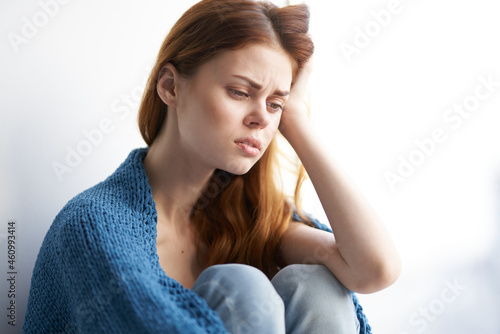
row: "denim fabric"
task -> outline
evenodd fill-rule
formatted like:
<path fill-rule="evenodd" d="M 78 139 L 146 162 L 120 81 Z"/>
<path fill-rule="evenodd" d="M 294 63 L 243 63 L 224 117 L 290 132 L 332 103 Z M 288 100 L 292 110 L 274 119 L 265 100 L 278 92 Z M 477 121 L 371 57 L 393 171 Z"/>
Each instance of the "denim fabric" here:
<path fill-rule="evenodd" d="M 321 265 L 296 265 L 286 266 L 272 279 L 272 283 L 285 304 L 285 311 L 286 333 L 291 334 L 304 334 L 308 333 L 321 334 L 325 333 L 336 334 L 350 334 L 359 333 L 359 322 L 357 318 L 351 292 L 343 286 L 327 268 Z"/>
<path fill-rule="evenodd" d="M 193 291 L 206 300 L 208 305 L 219 314 L 227 330 L 233 334 L 285 334 L 285 316 L 284 305 L 282 300 L 267 277 L 259 270 L 251 266 L 239 264 L 224 264 L 211 266 L 203 271 L 193 286 Z"/>
<path fill-rule="evenodd" d="M 325 333 L 344 334 L 350 334 L 359 333 L 359 326 L 351 294 L 346 288 L 342 286 L 326 267 L 318 265 L 293 265 L 283 268 L 271 281 L 259 270 L 250 266 L 238 264 L 213 265 L 207 269 L 199 276 L 192 290 L 205 299 L 210 307 L 218 313 L 230 333 L 237 334 L 257 333 L 281 334 L 285 333 L 296 334 L 321 334 Z"/>

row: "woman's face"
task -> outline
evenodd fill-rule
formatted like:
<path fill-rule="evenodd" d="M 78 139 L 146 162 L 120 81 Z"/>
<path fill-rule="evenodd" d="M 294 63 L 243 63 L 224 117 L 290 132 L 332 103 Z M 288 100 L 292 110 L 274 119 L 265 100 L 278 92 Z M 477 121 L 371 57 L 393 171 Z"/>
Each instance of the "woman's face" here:
<path fill-rule="evenodd" d="M 284 105 L 291 87 L 293 66 L 291 58 L 280 48 L 274 48 L 258 44 L 251 44 L 241 49 L 225 51 L 200 67 L 191 79 L 181 79 L 180 84 L 176 86 L 176 99 L 175 110 L 177 117 L 180 143 L 183 153 L 187 153 L 199 163 L 209 168 L 217 168 L 236 174 L 244 174 L 261 158 L 277 131 Z"/>

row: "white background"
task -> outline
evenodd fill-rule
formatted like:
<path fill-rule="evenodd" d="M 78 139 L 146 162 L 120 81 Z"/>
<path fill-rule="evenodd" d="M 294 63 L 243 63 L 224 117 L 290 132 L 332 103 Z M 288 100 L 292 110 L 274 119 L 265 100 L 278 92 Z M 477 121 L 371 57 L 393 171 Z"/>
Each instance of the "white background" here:
<path fill-rule="evenodd" d="M 375 333 L 391 334 L 428 333 L 500 333 L 500 294 L 500 240 L 498 203 L 500 199 L 500 154 L 498 147 L 500 136 L 500 87 L 496 87 L 456 128 L 442 118 L 450 107 L 471 100 L 484 77 L 500 83 L 500 25 L 498 3 L 493 0 L 318 1 L 310 0 L 312 35 L 316 45 L 315 70 L 311 79 L 312 116 L 330 151 L 348 172 L 385 221 L 402 255 L 405 268 L 398 282 L 384 291 L 370 295 L 361 295 L 360 299 Z M 138 97 L 162 41 L 173 24 L 195 1 L 65 1 L 1 1 L 0 6 L 0 251 L 0 333 L 21 333 L 31 273 L 41 242 L 55 215 L 70 198 L 111 174 L 133 148 L 145 146 L 135 125 Z M 16 327 L 7 326 L 7 222 L 16 221 L 16 294 L 17 316 Z M 398 173 L 400 159 L 418 158 L 417 141 L 428 139 L 436 129 L 441 129 L 446 139 L 420 160 L 414 170 L 392 189 L 386 179 L 386 172 Z M 58 177 L 53 164 L 67 165 L 68 151 L 87 148 L 88 154 Z M 309 185 L 305 208 L 324 220 L 324 216 Z M 105 122 L 107 131 L 88 148 L 85 132 L 94 133 Z M 348 57 L 341 49 L 347 44 L 357 48 L 357 52 Z M 390 17 L 381 15 L 387 8 L 398 8 Z M 43 3 L 51 4 L 51 15 L 44 14 Z M 13 35 L 26 39 L 20 44 L 12 43 Z M 361 46 L 360 30 L 369 32 Z M 27 22 L 36 23 L 35 30 L 26 28 Z"/>

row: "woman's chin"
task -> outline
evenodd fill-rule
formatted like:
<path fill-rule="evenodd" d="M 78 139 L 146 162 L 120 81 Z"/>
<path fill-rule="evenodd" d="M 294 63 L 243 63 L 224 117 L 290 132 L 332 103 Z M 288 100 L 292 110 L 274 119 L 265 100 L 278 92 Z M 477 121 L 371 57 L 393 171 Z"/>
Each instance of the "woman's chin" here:
<path fill-rule="evenodd" d="M 235 162 L 227 164 L 224 168 L 219 168 L 229 173 L 236 175 L 243 175 L 247 173 L 255 164 L 256 163 L 251 163 L 248 161 L 244 162 Z"/>

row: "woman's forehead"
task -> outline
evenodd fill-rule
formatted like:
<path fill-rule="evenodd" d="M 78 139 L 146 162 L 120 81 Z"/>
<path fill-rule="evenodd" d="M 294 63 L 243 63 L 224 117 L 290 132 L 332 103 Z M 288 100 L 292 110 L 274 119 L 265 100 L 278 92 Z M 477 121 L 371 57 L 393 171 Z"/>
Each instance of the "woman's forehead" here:
<path fill-rule="evenodd" d="M 207 70 L 211 71 L 213 75 L 240 76 L 244 76 L 261 85 L 271 82 L 276 82 L 281 86 L 285 86 L 289 87 L 292 79 L 294 66 L 294 62 L 290 56 L 281 48 L 271 47 L 259 44 L 252 44 L 236 50 L 227 50 L 222 52 L 207 63 Z"/>

